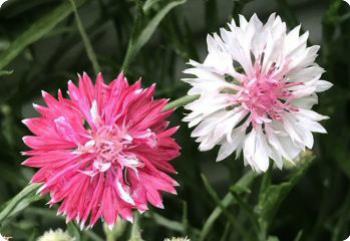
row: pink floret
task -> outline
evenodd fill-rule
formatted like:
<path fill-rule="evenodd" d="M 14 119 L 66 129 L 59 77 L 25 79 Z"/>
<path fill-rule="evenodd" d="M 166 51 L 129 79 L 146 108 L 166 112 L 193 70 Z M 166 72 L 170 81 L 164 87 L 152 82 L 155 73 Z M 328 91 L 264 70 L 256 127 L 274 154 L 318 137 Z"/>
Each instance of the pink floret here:
<path fill-rule="evenodd" d="M 87 226 L 92 227 L 101 217 L 109 226 L 114 225 L 119 217 L 132 222 L 133 210 L 141 212 L 148 210 L 148 203 L 159 208 L 163 208 L 161 192 L 176 194 L 175 187 L 178 183 L 167 174 L 176 172 L 170 161 L 180 155 L 180 148 L 172 137 L 177 132 L 177 127 L 167 129 L 169 123 L 166 119 L 174 112 L 163 110 L 167 103 L 166 99 L 154 100 L 155 85 L 143 90 L 140 80 L 131 86 L 122 73 L 109 84 L 105 83 L 101 74 L 98 75 L 95 86 L 87 74 L 79 78 L 79 85 L 68 82 L 68 98 L 64 98 L 60 90 L 57 99 L 43 91 L 42 93 L 46 106 L 33 105 L 41 117 L 26 119 L 23 122 L 34 135 L 23 137 L 24 143 L 32 149 L 23 153 L 29 158 L 22 164 L 39 169 L 32 179 L 32 183 L 43 183 L 40 191 L 42 195 L 49 193 L 51 197 L 50 205 L 60 203 L 59 213 L 65 215 L 68 221 L 75 220 L 83 227 Z"/>

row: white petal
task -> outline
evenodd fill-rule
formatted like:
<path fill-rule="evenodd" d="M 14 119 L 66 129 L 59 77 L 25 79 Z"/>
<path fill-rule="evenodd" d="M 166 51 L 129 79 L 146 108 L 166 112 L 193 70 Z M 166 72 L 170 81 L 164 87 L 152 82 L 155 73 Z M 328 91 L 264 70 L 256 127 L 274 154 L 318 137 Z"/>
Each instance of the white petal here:
<path fill-rule="evenodd" d="M 333 85 L 332 83 L 324 80 L 319 80 L 318 82 L 317 80 L 316 88 L 316 92 L 322 92 L 327 90 L 331 88 Z"/>
<path fill-rule="evenodd" d="M 124 189 L 122 185 L 119 181 L 116 182 L 117 185 L 117 189 L 120 195 L 121 199 L 128 203 L 132 205 L 135 205 L 135 203 L 133 199 L 129 193 L 125 190 Z"/>
<path fill-rule="evenodd" d="M 90 108 L 90 112 L 92 119 L 93 123 L 98 124 L 99 124 L 100 120 L 101 120 L 100 117 L 98 109 L 97 101 L 95 99 L 92 103 L 91 110 Z"/>
<path fill-rule="evenodd" d="M 256 130 L 253 128 L 251 132 L 248 135 L 245 141 L 244 146 L 244 156 L 246 160 L 253 168 L 254 169 L 259 172 L 264 172 L 268 169 L 269 165 L 269 157 L 268 155 L 269 149 L 264 136 L 261 130 Z"/>
<path fill-rule="evenodd" d="M 282 169 L 283 165 L 283 160 L 281 155 L 278 151 L 273 148 L 270 148 L 270 156 L 271 158 L 279 169 Z"/>
<path fill-rule="evenodd" d="M 301 148 L 296 145 L 292 140 L 289 135 L 284 129 L 282 125 L 276 122 L 272 122 L 270 125 L 266 126 L 266 131 L 269 144 L 277 151 L 286 159 L 291 161 L 292 160 L 300 153 L 301 149 Z"/>
<path fill-rule="evenodd" d="M 93 167 L 100 172 L 106 172 L 111 167 L 111 163 L 109 162 L 105 163 L 99 160 L 95 160 L 93 164 Z"/>
<path fill-rule="evenodd" d="M 244 141 L 245 135 L 245 128 L 241 128 L 243 127 L 233 130 L 231 136 L 230 141 L 224 140 L 223 143 L 220 148 L 218 154 L 216 161 L 218 162 L 225 159 L 226 158 L 232 153 L 240 146 L 241 146 Z"/>
<path fill-rule="evenodd" d="M 316 104 L 318 104 L 318 96 L 315 94 L 314 94 L 301 98 L 296 99 L 291 102 L 293 106 L 299 107 L 305 109 L 310 109 Z"/>
<path fill-rule="evenodd" d="M 299 109 L 298 111 L 298 115 L 299 114 L 306 117 L 312 119 L 310 120 L 318 121 L 330 119 L 328 118 L 330 117 L 322 115 L 314 111 L 305 109 Z"/>

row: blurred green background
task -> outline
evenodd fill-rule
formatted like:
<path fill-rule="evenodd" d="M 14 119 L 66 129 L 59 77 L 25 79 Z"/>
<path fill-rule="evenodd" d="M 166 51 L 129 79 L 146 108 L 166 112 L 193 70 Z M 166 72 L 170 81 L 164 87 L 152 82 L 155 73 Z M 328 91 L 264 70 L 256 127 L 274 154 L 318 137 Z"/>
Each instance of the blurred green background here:
<path fill-rule="evenodd" d="M 264 22 L 272 12 L 278 13 L 290 28 L 302 24 L 303 31 L 310 31 L 309 43 L 321 45 L 321 52 L 317 62 L 327 70 L 324 78 L 332 82 L 335 87 L 320 96 L 318 111 L 332 118 L 324 123 L 330 134 L 316 137 L 313 162 L 309 163 L 310 153 L 301 159 L 309 159 L 300 166 L 283 170 L 272 170 L 266 175 L 253 175 L 243 165 L 243 161 L 230 158 L 220 163 L 215 163 L 216 149 L 211 152 L 199 153 L 187 127 L 181 123 L 184 112 L 180 107 L 172 119 L 172 124 L 182 126 L 176 138 L 183 148 L 182 156 L 173 162 L 179 172 L 176 178 L 180 184 L 178 196 L 165 195 L 165 210 L 153 210 L 140 219 L 143 239 L 147 241 L 159 241 L 170 236 L 187 236 L 193 240 L 226 241 L 264 241 L 333 241 L 344 240 L 350 233 L 350 123 L 349 119 L 350 113 L 350 7 L 342 0 L 251 0 L 75 0 L 79 15 L 106 80 L 111 81 L 123 68 L 131 83 L 142 76 L 144 87 L 157 82 L 157 96 L 175 99 L 185 95 L 188 87 L 180 81 L 185 64 L 191 58 L 202 62 L 206 54 L 206 34 L 217 31 L 240 13 L 249 18 L 255 12 Z M 56 95 L 58 87 L 66 91 L 67 80 L 77 81 L 77 74 L 85 71 L 95 77 L 95 71 L 88 56 L 89 50 L 84 44 L 70 0 L 8 0 L 0 10 L 0 203 L 4 208 L 7 202 L 27 184 L 35 170 L 20 166 L 23 158 L 19 153 L 25 149 L 21 137 L 28 132 L 20 120 L 35 115 L 31 106 L 33 102 L 40 103 L 40 90 L 45 90 Z M 56 217 L 56 207 L 49 209 L 45 200 L 41 200 L 24 209 L 34 198 L 22 201 L 21 212 L 15 210 L 1 225 L 0 232 L 17 240 L 35 240 L 47 229 L 60 227 L 66 230 L 66 225 L 62 217 Z M 105 240 L 102 225 L 98 224 L 93 230 L 81 232 L 80 240 Z M 128 225 L 119 240 L 127 240 L 130 225 Z M 245 179 L 237 185 L 237 180 L 245 175 Z M 69 226 L 70 231 L 74 232 L 74 226 Z M 225 197 L 224 203 L 219 201 Z"/>

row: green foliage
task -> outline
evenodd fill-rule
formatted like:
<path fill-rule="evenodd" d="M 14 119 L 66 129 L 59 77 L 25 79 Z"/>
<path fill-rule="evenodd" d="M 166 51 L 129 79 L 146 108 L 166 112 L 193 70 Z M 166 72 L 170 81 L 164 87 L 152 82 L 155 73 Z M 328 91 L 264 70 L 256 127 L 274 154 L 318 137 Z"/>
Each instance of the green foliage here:
<path fill-rule="evenodd" d="M 145 19 L 141 13 L 136 20 L 135 27 L 134 31 L 130 39 L 126 54 L 125 59 L 123 63 L 122 68 L 125 72 L 127 70 L 130 64 L 133 59 L 143 46 L 147 43 L 161 21 L 173 8 L 186 2 L 186 0 L 170 0 L 165 6 L 160 9 L 154 17 L 149 20 L 147 24 L 143 23 Z M 145 6 L 146 10 L 156 3 L 154 2 Z"/>
<path fill-rule="evenodd" d="M 256 207 L 257 217 L 261 228 L 265 236 L 270 223 L 271 224 L 281 204 L 295 185 L 297 185 L 300 180 L 305 174 L 311 164 L 311 160 L 315 158 L 311 155 L 306 155 L 302 161 L 301 159 L 302 164 L 299 165 L 293 172 L 288 180 L 277 184 L 270 184 L 263 183 L 260 193 L 259 197 L 259 201 Z M 269 178 L 267 172 L 267 178 Z"/>
<path fill-rule="evenodd" d="M 79 229 L 75 223 L 74 222 L 70 222 L 67 224 L 67 228 L 69 235 L 70 233 L 70 236 L 74 238 L 75 241 L 81 241 L 81 237 Z"/>
<path fill-rule="evenodd" d="M 65 1 L 58 7 L 54 9 L 31 25 L 28 30 L 27 30 L 17 37 L 15 41 L 13 41 L 10 45 L 0 56 L 0 70 L 7 66 L 7 65 L 29 45 L 39 40 L 49 32 L 59 23 L 65 19 L 72 11 L 71 7 L 67 1 Z M 76 5 L 81 6 L 87 0 L 76 0 Z"/>
<path fill-rule="evenodd" d="M 33 202 L 39 200 L 40 198 L 36 193 L 39 187 L 39 185 L 35 184 L 31 184 L 26 187 L 19 193 L 8 202 L 4 204 L 2 210 L 1 208 L 0 217 L 0 226 L 1 224 L 2 226 L 5 221 L 9 221 L 10 217 L 21 211 L 27 207 Z"/>

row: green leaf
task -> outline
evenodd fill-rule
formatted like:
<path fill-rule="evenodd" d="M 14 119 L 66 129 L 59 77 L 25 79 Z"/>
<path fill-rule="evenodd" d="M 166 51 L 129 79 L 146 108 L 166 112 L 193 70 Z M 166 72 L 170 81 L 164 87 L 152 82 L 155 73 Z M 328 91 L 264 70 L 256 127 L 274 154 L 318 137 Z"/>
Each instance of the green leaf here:
<path fill-rule="evenodd" d="M 78 226 L 73 222 L 69 222 L 67 225 L 67 229 L 69 233 L 73 238 L 74 236 L 74 241 L 79 241 L 81 240 L 81 236 Z"/>
<path fill-rule="evenodd" d="M 4 70 L 0 70 L 0 76 L 5 76 L 13 74 L 14 71 L 13 70 L 9 71 Z"/>
<path fill-rule="evenodd" d="M 279 241 L 279 239 L 277 237 L 273 236 L 269 236 L 267 240 L 268 241 Z"/>
<path fill-rule="evenodd" d="M 173 14 L 164 20 L 161 27 L 162 35 L 173 47 L 175 52 L 185 60 L 183 61 L 187 61 L 190 59 L 198 60 L 198 55 L 196 47 L 196 41 L 193 42 L 194 34 L 187 20 L 185 19 L 180 20 L 179 14 Z"/>
<path fill-rule="evenodd" d="M 259 201 L 256 208 L 256 211 L 259 215 L 259 222 L 261 226 L 262 230 L 266 231 L 269 225 L 272 221 L 279 208 L 279 207 L 288 194 L 304 175 L 308 169 L 314 157 L 312 154 L 307 154 L 309 155 L 304 156 L 302 160 L 298 161 L 302 164 L 295 168 L 294 172 L 291 175 L 288 181 L 283 182 L 279 184 L 271 184 L 262 191 L 259 196 Z"/>
<path fill-rule="evenodd" d="M 123 71 L 127 71 L 128 67 L 142 47 L 147 43 L 164 17 L 175 7 L 185 3 L 187 1 L 185 0 L 173 0 L 168 3 L 151 19 L 141 31 L 140 33 L 134 33 L 130 39 L 124 62 L 122 66 Z M 140 23 L 135 23 L 136 26 L 140 25 Z M 140 18 L 137 22 L 142 20 Z"/>
<path fill-rule="evenodd" d="M 154 8 L 152 7 L 163 0 L 147 0 L 144 4 L 142 8 L 145 13 L 146 13 L 152 8 Z"/>
<path fill-rule="evenodd" d="M 200 233 L 199 240 L 199 241 L 203 241 L 206 237 L 212 228 L 217 219 L 218 219 L 223 212 L 222 207 L 226 208 L 227 207 L 236 202 L 236 201 L 233 195 L 229 192 L 221 201 L 220 207 L 216 207 L 207 219 Z M 240 180 L 229 189 L 232 190 L 230 191 L 235 190 L 235 192 L 241 194 L 243 189 L 245 193 L 247 189 L 248 189 L 250 193 L 249 186 L 250 186 L 257 175 L 253 172 L 251 171 L 247 173 L 246 173 Z"/>
<path fill-rule="evenodd" d="M 59 6 L 32 24 L 29 29 L 22 33 L 18 38 L 13 41 L 10 45 L 0 56 L 0 70 L 7 66 L 11 61 L 15 58 L 28 46 L 39 40 L 52 30 L 55 26 L 66 18 L 73 10 L 69 2 L 64 0 L 63 3 Z M 88 0 L 75 0 L 76 5 L 80 6 Z"/>
<path fill-rule="evenodd" d="M 72 6 L 76 20 L 77 26 L 82 38 L 87 54 L 87 55 L 91 62 L 96 75 L 100 72 L 100 68 L 101 69 L 99 64 L 95 53 L 93 47 L 87 34 L 85 30 L 82 22 L 78 12 L 77 7 L 74 1 L 75 0 L 69 0 Z"/>
<path fill-rule="evenodd" d="M 303 232 L 301 229 L 296 236 L 294 240 L 295 241 L 300 241 L 302 237 L 303 233 Z"/>
<path fill-rule="evenodd" d="M 221 210 L 224 213 L 228 220 L 241 236 L 243 239 L 248 241 L 250 240 L 254 240 L 254 239 L 251 234 L 247 231 L 245 227 L 243 227 L 241 223 L 237 221 L 235 217 L 226 209 L 228 208 L 224 206 L 219 198 L 219 197 L 215 191 L 211 186 L 205 176 L 202 174 L 201 176 L 205 187 L 207 191 L 212 198 L 215 202 L 215 203 Z"/>
<path fill-rule="evenodd" d="M 31 184 L 27 186 L 19 193 L 13 198 L 5 204 L 1 210 L 0 215 L 0 224 L 3 225 L 3 224 L 6 220 L 8 218 L 23 210 L 31 204 L 31 203 L 40 199 L 40 196 L 36 194 L 37 191 L 40 185 L 36 184 Z"/>

